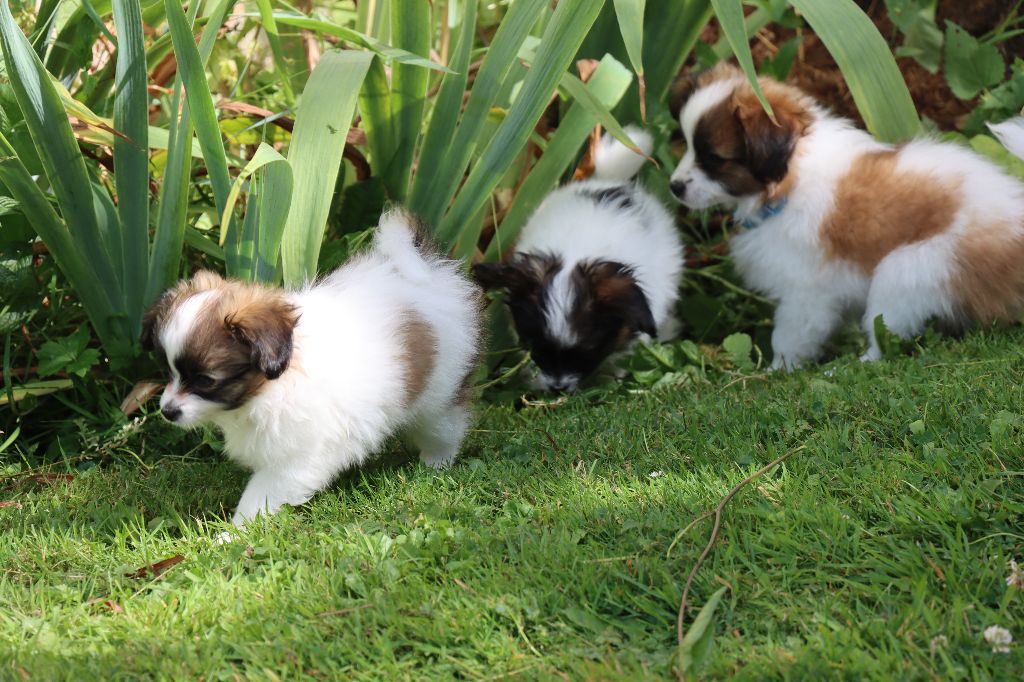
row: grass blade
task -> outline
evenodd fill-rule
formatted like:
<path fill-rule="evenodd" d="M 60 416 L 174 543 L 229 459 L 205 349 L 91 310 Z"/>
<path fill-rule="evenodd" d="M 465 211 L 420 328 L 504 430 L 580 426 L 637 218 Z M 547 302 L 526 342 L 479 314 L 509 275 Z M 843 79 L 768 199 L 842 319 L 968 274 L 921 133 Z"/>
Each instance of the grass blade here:
<path fill-rule="evenodd" d="M 537 53 L 516 99 L 467 179 L 450 211 L 446 214 L 439 227 L 438 236 L 441 243 L 450 246 L 458 242 L 457 254 L 467 256 L 474 252 L 479 229 L 471 220 L 484 206 L 503 173 L 521 151 L 559 82 L 601 9 L 601 4 L 583 0 L 563 0 L 556 8 L 539 43 Z"/>
<path fill-rule="evenodd" d="M 532 28 L 547 6 L 546 0 L 517 0 L 510 8 L 501 22 L 477 74 L 473 88 L 443 164 L 435 167 L 419 166 L 409 202 L 410 208 L 430 225 L 437 225 L 456 192 L 478 143 L 488 113 L 496 100 L 506 76 L 516 60 L 521 46 Z"/>
<path fill-rule="evenodd" d="M 503 251 L 511 246 L 529 217 L 562 175 L 568 169 L 581 145 L 585 142 L 597 121 L 597 117 L 592 111 L 578 101 L 570 107 L 552 136 L 542 157 L 531 170 L 516 196 L 487 249 L 485 260 L 495 260 L 501 257 Z M 633 79 L 630 72 L 619 62 L 609 55 L 603 59 L 585 87 L 590 94 L 605 107 L 613 107 L 624 95 Z"/>
<path fill-rule="evenodd" d="M 221 215 L 221 224 L 219 238 L 219 245 L 223 246 L 227 235 L 227 227 L 239 195 L 246 181 L 258 170 L 271 163 L 280 162 L 288 163 L 273 147 L 265 143 L 261 143 L 253 157 L 240 172 L 232 185 L 224 210 Z"/>
<path fill-rule="evenodd" d="M 358 92 L 374 55 L 370 51 L 327 51 L 310 76 L 302 96 L 288 158 L 294 173 L 294 185 L 298 190 L 294 195 L 283 237 L 282 249 L 284 281 L 287 285 L 298 286 L 315 278 L 318 257 L 348 131 L 353 117 Z"/>
<path fill-rule="evenodd" d="M 775 118 L 770 104 L 765 97 L 757 79 L 757 73 L 754 65 L 746 30 L 742 4 L 741 0 L 710 0 L 717 18 L 724 34 L 741 67 L 751 84 L 757 97 L 774 122 Z"/>
<path fill-rule="evenodd" d="M 920 133 L 920 121 L 906 85 L 887 44 L 869 17 L 851 0 L 790 0 L 792 5 L 801 13 L 835 59 L 846 80 L 853 97 L 869 131 L 885 141 L 898 142 L 906 140 Z"/>
<path fill-rule="evenodd" d="M 257 200 L 258 224 L 253 279 L 257 281 L 272 282 L 277 276 L 282 240 L 287 221 L 293 190 L 293 172 L 289 163 L 271 163 L 258 172 L 255 179 L 257 188 L 250 193 L 250 201 L 254 196 Z"/>
<path fill-rule="evenodd" d="M 129 317 L 133 324 L 132 339 L 137 338 L 145 303 L 145 288 L 148 270 L 149 248 L 149 187 L 147 74 L 143 28 L 139 3 L 134 0 L 114 0 L 113 12 L 117 35 L 117 84 L 114 105 L 114 128 L 128 139 L 115 136 L 113 142 L 115 181 L 118 199 L 117 209 L 123 234 L 122 243 L 123 280 Z"/>
<path fill-rule="evenodd" d="M 390 103 L 395 153 L 390 162 L 383 170 L 382 177 L 391 199 L 402 202 L 406 194 L 413 159 L 422 126 L 422 119 L 428 83 L 429 72 L 425 69 L 406 63 L 396 62 L 392 67 Z M 405 0 L 392 0 L 391 17 L 392 42 L 400 48 L 425 58 L 429 55 L 432 23 L 430 5 L 425 2 L 409 2 Z"/>

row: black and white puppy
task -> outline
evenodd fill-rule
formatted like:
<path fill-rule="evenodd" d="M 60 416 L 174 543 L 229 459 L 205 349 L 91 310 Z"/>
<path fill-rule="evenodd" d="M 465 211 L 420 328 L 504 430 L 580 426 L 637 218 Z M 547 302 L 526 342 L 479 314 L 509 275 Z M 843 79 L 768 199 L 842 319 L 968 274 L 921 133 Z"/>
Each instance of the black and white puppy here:
<path fill-rule="evenodd" d="M 527 223 L 508 262 L 476 264 L 473 275 L 485 288 L 505 290 L 516 330 L 540 372 L 541 388 L 558 391 L 573 391 L 612 354 L 625 350 L 639 336 L 670 339 L 679 331 L 673 314 L 683 269 L 683 246 L 672 216 L 656 198 L 632 180 L 645 159 L 607 135 L 595 154 L 595 172 L 590 179 L 569 184 L 550 193 Z M 631 127 L 628 136 L 648 155 L 654 145 L 648 133 Z"/>

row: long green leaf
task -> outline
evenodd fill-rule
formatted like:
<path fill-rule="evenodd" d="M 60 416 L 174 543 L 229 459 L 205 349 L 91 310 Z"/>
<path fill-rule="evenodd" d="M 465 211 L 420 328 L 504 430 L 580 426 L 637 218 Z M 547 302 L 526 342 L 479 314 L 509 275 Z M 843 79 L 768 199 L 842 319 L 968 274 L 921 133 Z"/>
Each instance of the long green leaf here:
<path fill-rule="evenodd" d="M 425 69 L 445 72 L 449 69 L 427 58 L 398 47 L 388 45 L 352 29 L 325 21 L 299 14 L 278 12 L 273 15 L 275 20 L 279 23 L 331 35 L 377 53 L 388 61 L 400 64 L 417 66 Z M 413 4 L 407 1 L 402 4 L 400 13 L 417 11 Z"/>
<path fill-rule="evenodd" d="M 534 166 L 520 188 L 487 249 L 485 260 L 496 260 L 512 245 L 530 216 L 568 168 L 598 120 L 593 111 L 578 101 L 570 107 L 549 141 L 542 157 Z M 614 107 L 626 92 L 632 79 L 630 72 L 617 60 L 607 54 L 584 87 L 589 93 L 606 108 Z"/>
<path fill-rule="evenodd" d="M 294 184 L 293 173 L 289 163 L 273 163 L 266 166 L 256 174 L 255 182 L 257 187 L 249 196 L 257 198 L 258 222 L 257 243 L 254 251 L 255 263 L 253 278 L 257 281 L 271 282 L 277 275 L 283 237 L 287 222 Z"/>
<path fill-rule="evenodd" d="M 258 170 L 271 163 L 282 162 L 287 164 L 287 160 L 271 146 L 265 143 L 261 143 L 256 152 L 250 160 L 237 176 L 231 188 L 224 211 L 221 215 L 221 224 L 219 238 L 219 243 L 222 247 L 226 239 L 228 226 L 231 215 L 245 182 Z"/>
<path fill-rule="evenodd" d="M 290 80 L 290 73 L 281 43 L 276 21 L 272 9 L 270 0 L 256 0 L 262 26 L 266 34 L 274 58 L 275 68 L 284 89 L 287 103 L 292 104 L 295 99 Z"/>
<path fill-rule="evenodd" d="M 111 307 L 107 315 L 114 316 L 124 313 L 124 303 L 116 266 L 108 244 L 103 241 L 95 210 L 90 177 L 59 96 L 40 60 L 15 22 L 7 2 L 0 5 L 0 41 L 10 82 L 43 167 L 76 245 L 87 258 L 96 275 L 98 285 L 106 291 Z M 97 326 L 105 323 L 99 320 L 93 320 Z"/>
<path fill-rule="evenodd" d="M 434 168 L 418 168 L 409 204 L 410 208 L 430 225 L 436 225 L 455 194 L 477 146 L 481 142 L 480 135 L 489 112 L 502 88 L 503 83 L 532 27 L 543 13 L 547 4 L 546 0 L 517 0 L 510 8 L 501 22 L 476 76 L 472 90 L 444 163 Z"/>
<path fill-rule="evenodd" d="M 759 84 L 747 36 L 741 0 L 710 0 L 724 34 L 737 58 L 740 66 L 750 82 L 757 97 L 768 114 L 774 121 L 774 113 Z"/>
<path fill-rule="evenodd" d="M 907 140 L 920 133 L 920 121 L 904 80 L 888 46 L 869 17 L 851 0 L 790 0 L 792 5 L 801 13 L 835 59 L 843 74 L 868 130 L 885 141 L 896 142 Z"/>
<path fill-rule="evenodd" d="M 383 60 L 377 55 L 372 61 L 360 90 L 358 103 L 361 119 L 361 127 L 366 136 L 370 155 L 369 161 L 376 175 L 383 175 L 393 162 L 395 151 L 395 141 L 390 100 L 390 87 Z"/>
<path fill-rule="evenodd" d="M 182 254 L 182 244 L 194 236 L 203 240 L 201 245 L 210 241 L 186 229 L 190 174 L 194 145 L 191 115 L 184 95 L 180 75 L 175 80 L 171 105 L 172 119 L 169 132 L 167 161 L 159 201 L 158 216 L 150 258 L 150 268 L 145 300 L 147 304 L 155 299 L 159 293 L 177 278 Z M 199 46 L 199 54 L 204 66 L 211 54 L 219 27 L 223 21 L 228 8 L 228 0 L 222 0 L 206 24 Z M 197 23 L 196 17 L 200 3 L 192 3 L 187 19 L 190 25 Z M 223 251 L 214 245 L 218 258 L 223 259 Z"/>
<path fill-rule="evenodd" d="M 693 673 L 703 662 L 710 650 L 714 635 L 714 629 L 711 618 L 728 587 L 721 587 L 712 595 L 701 609 L 679 646 L 679 670 L 681 679 L 687 679 L 688 674 Z"/>
<path fill-rule="evenodd" d="M 449 66 L 454 72 L 445 75 L 436 98 L 417 162 L 417 173 L 434 174 L 448 162 L 452 141 L 461 112 L 475 34 L 478 0 L 465 0 L 462 15 L 462 23 Z M 413 183 L 410 204 L 415 207 L 423 203 L 423 195 L 429 183 L 416 178 Z"/>
<path fill-rule="evenodd" d="M 593 114 L 601 125 L 617 140 L 628 148 L 641 155 L 645 155 L 642 149 L 635 144 L 615 118 L 607 106 L 598 99 L 594 95 L 579 78 L 571 73 L 567 72 L 562 75 L 559 87 L 566 92 L 576 101 Z"/>
<path fill-rule="evenodd" d="M 110 353 L 120 347 L 117 332 L 111 324 L 111 317 L 117 307 L 110 297 L 113 292 L 101 285 L 95 273 L 69 231 L 18 157 L 16 152 L 4 136 L 0 133 L 0 180 L 10 193 L 19 202 L 19 211 L 29 219 L 33 228 L 47 246 L 52 256 L 78 295 L 100 339 Z"/>
<path fill-rule="evenodd" d="M 213 192 L 218 214 L 222 214 L 227 201 L 231 186 L 226 155 L 212 96 L 209 90 L 203 60 L 195 44 L 190 25 L 185 16 L 179 0 L 165 0 L 168 23 L 190 111 L 193 118 L 195 131 L 202 149 Z M 225 249 L 228 273 L 232 273 L 236 263 L 234 248 L 235 230 L 229 225 L 229 242 Z"/>
<path fill-rule="evenodd" d="M 422 127 L 422 119 L 428 83 L 429 71 L 416 66 L 399 62 L 392 66 L 390 106 L 393 125 L 392 132 L 395 138 L 395 153 L 382 178 L 392 200 L 402 202 L 405 197 L 415 151 Z M 392 0 L 391 17 L 392 40 L 399 48 L 424 57 L 429 56 L 432 21 L 430 5 L 425 2 L 409 2 L 405 0 Z"/>
<path fill-rule="evenodd" d="M 114 105 L 114 128 L 126 138 L 115 137 L 113 144 L 115 179 L 118 201 L 117 208 L 123 233 L 122 244 L 123 280 L 129 317 L 133 324 L 132 339 L 138 336 L 145 300 L 145 289 L 148 272 L 149 242 L 148 93 L 144 38 L 140 7 L 137 0 L 114 0 L 113 12 L 117 34 L 117 81 Z"/>
<path fill-rule="evenodd" d="M 614 7 L 621 33 L 631 65 L 638 78 L 639 86 L 639 98 L 642 118 L 646 119 L 646 91 L 643 58 L 643 48 L 644 16 L 646 0 L 614 0 Z"/>
<path fill-rule="evenodd" d="M 504 172 L 523 148 L 561 78 L 601 9 L 601 4 L 587 0 L 562 0 L 556 8 L 542 36 L 537 53 L 515 101 L 467 179 L 455 202 L 440 224 L 438 235 L 443 244 L 450 246 L 458 242 L 458 255 L 469 256 L 475 249 L 479 229 L 469 221 L 486 202 Z"/>
<path fill-rule="evenodd" d="M 291 286 L 299 286 L 315 277 L 318 257 L 348 131 L 352 121 L 358 92 L 373 58 L 373 53 L 361 51 L 328 51 L 323 57 L 310 76 L 303 93 L 288 156 L 294 175 L 295 192 L 285 229 L 282 246 L 284 283 Z"/>

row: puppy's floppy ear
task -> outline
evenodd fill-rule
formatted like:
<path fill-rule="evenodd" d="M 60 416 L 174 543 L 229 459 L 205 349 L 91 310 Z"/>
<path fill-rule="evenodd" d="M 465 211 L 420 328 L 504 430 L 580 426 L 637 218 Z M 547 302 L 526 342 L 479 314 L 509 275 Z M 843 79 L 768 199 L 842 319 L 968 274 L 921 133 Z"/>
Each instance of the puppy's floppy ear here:
<path fill-rule="evenodd" d="M 513 264 L 502 262 L 496 262 L 492 263 L 480 263 L 473 266 L 471 271 L 474 278 L 485 290 L 501 289 L 509 287 L 509 282 L 518 275 L 517 270 Z"/>
<path fill-rule="evenodd" d="M 777 84 L 762 81 L 762 87 L 766 97 L 771 105 L 777 122 L 771 120 L 750 85 L 746 83 L 738 88 L 733 97 L 735 115 L 744 133 L 748 164 L 753 175 L 760 181 L 766 184 L 781 181 L 785 176 L 798 139 L 803 135 L 811 120 L 811 116 L 804 103 Z"/>
<path fill-rule="evenodd" d="M 236 340 L 248 346 L 252 365 L 269 379 L 277 379 L 288 368 L 293 348 L 293 333 L 299 317 L 298 311 L 282 294 L 263 290 L 252 290 L 258 293 L 250 293 L 228 309 L 224 316 L 225 327 Z"/>
<path fill-rule="evenodd" d="M 553 276 L 561 267 L 561 260 L 554 256 L 545 254 L 518 253 L 508 262 L 476 264 L 472 270 L 474 278 L 486 289 L 504 289 L 512 294 L 522 296 L 531 295 L 538 292 L 543 282 Z"/>
<path fill-rule="evenodd" d="M 653 337 L 657 335 L 656 325 L 646 297 L 636 280 L 632 269 L 621 263 L 609 261 L 598 261 L 577 266 L 578 273 L 586 279 L 595 302 L 599 308 L 621 320 L 624 326 L 632 332 L 642 332 Z"/>

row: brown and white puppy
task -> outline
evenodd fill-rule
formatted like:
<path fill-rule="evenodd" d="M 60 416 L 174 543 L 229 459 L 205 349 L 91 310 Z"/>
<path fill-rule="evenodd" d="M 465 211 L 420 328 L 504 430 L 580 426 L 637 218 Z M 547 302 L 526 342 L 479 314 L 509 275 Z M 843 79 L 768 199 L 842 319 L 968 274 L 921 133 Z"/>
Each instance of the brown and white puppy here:
<path fill-rule="evenodd" d="M 860 315 L 869 347 L 862 360 L 881 358 L 873 322 L 880 314 L 889 330 L 905 338 L 920 333 L 930 318 L 959 330 L 976 321 L 984 323 L 1018 314 L 1024 307 L 1024 184 L 969 148 L 925 138 L 897 146 L 886 144 L 830 113 L 798 89 L 766 79 L 759 81 L 777 119 L 770 120 L 743 74 L 736 67 L 722 66 L 677 83 L 676 95 L 681 102 L 680 122 L 688 148 L 672 176 L 671 190 L 682 203 L 695 210 L 719 205 L 733 210 L 738 223 L 747 229 L 732 238 L 731 249 L 736 265 L 748 285 L 778 302 L 773 337 L 774 367 L 793 368 L 818 356 L 824 342 L 848 315 Z M 1024 129 L 1017 125 L 1000 135 L 1010 148 L 1024 140 Z"/>
<path fill-rule="evenodd" d="M 232 519 L 238 526 L 262 512 L 273 513 L 283 504 L 300 504 L 327 485 L 341 471 L 360 464 L 398 429 L 405 428 L 425 464 L 441 469 L 453 461 L 469 423 L 471 383 L 480 350 L 480 292 L 456 263 L 421 245 L 408 217 L 396 212 L 383 217 L 372 248 L 322 280 L 296 292 L 227 280 L 204 271 L 165 293 L 144 318 L 143 345 L 158 352 L 169 368 L 170 380 L 159 404 L 166 419 L 185 427 L 209 422 L 223 430 L 228 457 L 254 471 Z"/>

